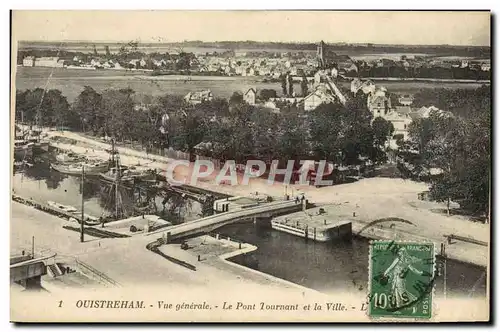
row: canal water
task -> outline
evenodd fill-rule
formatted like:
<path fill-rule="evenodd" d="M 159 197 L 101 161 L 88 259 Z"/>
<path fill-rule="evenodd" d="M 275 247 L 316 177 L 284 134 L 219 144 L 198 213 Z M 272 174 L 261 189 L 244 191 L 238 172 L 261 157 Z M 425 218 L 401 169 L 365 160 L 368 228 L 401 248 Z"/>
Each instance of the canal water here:
<path fill-rule="evenodd" d="M 50 162 L 55 159 L 54 152 L 31 162 L 32 166 L 27 165 L 15 167 L 12 180 L 12 192 L 25 198 L 30 198 L 38 202 L 45 203 L 51 201 L 81 209 L 82 205 L 82 184 L 81 177 L 63 174 L 50 168 Z M 96 217 L 103 217 L 113 215 L 115 211 L 114 187 L 97 176 L 86 176 L 83 188 L 84 209 L 86 214 Z M 202 205 L 196 201 L 172 198 L 163 205 L 164 197 L 156 197 L 155 201 L 156 211 L 150 212 L 160 216 L 165 219 L 174 223 L 201 218 Z M 137 191 L 133 191 L 130 186 L 122 185 L 119 190 L 123 203 L 120 207 L 121 211 L 131 213 L 130 207 L 133 201 L 137 201 Z"/>
<path fill-rule="evenodd" d="M 355 237 L 350 240 L 325 243 L 316 243 L 285 233 L 247 223 L 225 226 L 216 232 L 244 242 L 254 244 L 259 248 L 251 253 L 233 258 L 234 262 L 319 291 L 331 294 L 343 290 L 366 294 L 368 275 L 368 239 Z M 13 189 L 16 194 L 43 202 L 52 201 L 81 208 L 81 181 L 79 177 L 65 175 L 50 169 L 48 160 L 44 159 L 34 163 L 32 167 L 24 166 L 13 174 Z M 486 274 L 484 268 L 447 259 L 446 264 L 446 296 L 461 296 L 482 297 L 486 296 Z M 88 178 L 84 186 L 85 212 L 98 217 L 112 212 L 112 207 L 107 196 L 102 189 L 106 184 L 95 178 Z M 170 221 L 182 222 L 200 218 L 202 209 L 201 204 L 190 200 L 185 200 L 172 206 L 169 202 L 163 210 L 162 198 L 158 197 L 155 202 L 158 209 L 157 214 Z M 444 278 L 441 276 L 436 279 L 435 292 L 436 296 L 443 296 Z M 439 258 L 437 265 L 442 266 L 444 261 Z"/>

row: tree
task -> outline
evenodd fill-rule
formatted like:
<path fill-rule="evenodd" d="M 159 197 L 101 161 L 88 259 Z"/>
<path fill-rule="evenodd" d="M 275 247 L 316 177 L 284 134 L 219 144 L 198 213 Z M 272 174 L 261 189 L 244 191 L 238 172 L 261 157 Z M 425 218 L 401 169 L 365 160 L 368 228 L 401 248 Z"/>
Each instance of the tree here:
<path fill-rule="evenodd" d="M 131 97 L 133 90 L 129 89 L 122 89 L 118 90 L 107 90 L 102 93 L 102 108 L 104 116 L 104 132 L 109 136 L 113 136 L 121 140 L 126 139 L 131 137 L 131 133 L 136 122 L 135 123 L 134 104 L 133 100 Z"/>
<path fill-rule="evenodd" d="M 277 94 L 276 90 L 272 89 L 264 89 L 260 90 L 260 99 L 266 101 L 267 101 L 271 98 L 277 98 Z"/>
<path fill-rule="evenodd" d="M 340 164 L 352 165 L 360 163 L 360 157 L 374 158 L 373 133 L 370 123 L 371 119 L 371 115 L 366 108 L 358 109 L 345 107 L 337 103 L 332 103 L 321 105 L 310 113 L 310 136 L 313 149 L 316 159 L 331 161 Z"/>
<path fill-rule="evenodd" d="M 394 127 L 392 123 L 386 120 L 381 117 L 376 117 L 371 125 L 372 130 L 373 134 L 373 139 L 374 149 L 371 158 L 374 162 L 385 162 L 387 159 L 387 155 L 385 147 L 385 143 L 392 137 L 394 131 Z"/>
<path fill-rule="evenodd" d="M 301 116 L 297 109 L 291 108 L 286 112 L 282 113 L 278 126 L 278 134 L 276 148 L 278 159 L 284 163 L 285 163 L 289 160 L 294 160 L 298 161 L 309 156 L 310 146 L 308 142 L 308 126 L 305 118 Z"/>
<path fill-rule="evenodd" d="M 374 136 L 374 143 L 375 145 L 380 147 L 384 146 L 387 139 L 391 137 L 394 131 L 394 127 L 392 123 L 388 121 L 381 117 L 376 117 L 372 123 L 372 128 Z"/>
<path fill-rule="evenodd" d="M 69 104 L 65 96 L 63 96 L 60 90 L 56 90 L 54 89 L 46 91 L 40 88 L 37 88 L 33 90 L 27 90 L 23 92 L 16 92 L 16 115 L 18 122 L 22 118 L 25 122 L 36 125 L 43 126 L 47 125 L 52 126 L 58 125 L 59 126 L 74 124 L 74 116 L 69 110 Z"/>
<path fill-rule="evenodd" d="M 233 93 L 229 100 L 229 104 L 232 105 L 241 104 L 243 101 L 243 95 L 239 92 L 233 92 Z"/>
<path fill-rule="evenodd" d="M 301 88 L 302 96 L 304 96 L 304 97 L 308 95 L 308 83 L 307 78 L 304 73 L 303 77 L 302 75 Z"/>
<path fill-rule="evenodd" d="M 279 122 L 280 120 L 278 115 L 265 109 L 256 109 L 252 114 L 251 120 L 253 123 L 252 129 L 253 153 L 254 157 L 269 163 L 274 159 L 277 154 L 276 151 L 276 146 L 278 145 L 279 135 L 278 131 L 279 127 Z"/>
<path fill-rule="evenodd" d="M 490 165 L 491 161 L 490 142 L 491 119 L 490 89 L 483 87 L 470 91 L 443 92 L 442 96 L 430 94 L 436 98 L 449 98 L 438 102 L 457 115 L 440 112 L 431 112 L 430 117 L 416 121 L 410 125 L 410 138 L 418 148 L 418 158 L 413 162 L 420 173 L 427 173 L 431 184 L 430 192 L 433 199 L 447 202 L 449 211 L 449 204 L 451 200 L 458 202 L 462 208 L 472 213 L 483 213 L 488 214 L 490 201 Z M 465 95 L 467 100 L 461 100 Z"/>
<path fill-rule="evenodd" d="M 287 84 L 287 75 L 283 75 L 282 73 L 281 78 L 281 84 L 282 92 L 283 96 L 287 96 L 288 95 Z"/>
<path fill-rule="evenodd" d="M 288 77 L 288 96 L 293 96 L 294 91 L 293 84 L 293 79 L 291 75 L 286 76 Z"/>
<path fill-rule="evenodd" d="M 104 115 L 102 111 L 102 95 L 96 92 L 93 88 L 89 86 L 85 86 L 84 89 L 78 96 L 73 103 L 71 107 L 74 112 L 76 112 L 81 120 L 81 125 L 82 131 L 86 131 L 91 130 L 95 134 L 101 133 L 104 123 Z"/>

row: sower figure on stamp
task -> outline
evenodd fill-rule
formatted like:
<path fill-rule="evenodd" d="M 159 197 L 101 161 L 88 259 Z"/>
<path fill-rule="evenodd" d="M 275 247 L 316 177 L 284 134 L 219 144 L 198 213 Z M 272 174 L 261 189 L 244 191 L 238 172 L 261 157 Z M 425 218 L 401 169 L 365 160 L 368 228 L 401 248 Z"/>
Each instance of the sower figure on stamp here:
<path fill-rule="evenodd" d="M 405 279 L 409 271 L 413 272 L 420 275 L 424 275 L 426 273 L 415 268 L 412 264 L 419 262 L 421 259 L 411 256 L 403 246 L 398 251 L 397 256 L 381 277 L 381 282 L 391 282 L 391 290 L 393 297 L 392 297 L 396 307 L 399 307 L 414 301 L 419 298 L 407 290 Z"/>

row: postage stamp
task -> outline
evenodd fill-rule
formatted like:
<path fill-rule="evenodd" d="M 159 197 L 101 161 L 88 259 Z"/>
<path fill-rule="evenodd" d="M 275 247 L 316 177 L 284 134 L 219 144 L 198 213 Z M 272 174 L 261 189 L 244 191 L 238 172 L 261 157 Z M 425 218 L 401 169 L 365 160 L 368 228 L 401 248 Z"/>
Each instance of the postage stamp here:
<path fill-rule="evenodd" d="M 428 243 L 393 241 L 371 241 L 370 246 L 369 293 L 369 316 L 373 318 L 382 317 L 407 318 L 415 318 L 428 319 L 432 317 L 432 304 L 435 270 L 435 251 L 433 243 Z"/>

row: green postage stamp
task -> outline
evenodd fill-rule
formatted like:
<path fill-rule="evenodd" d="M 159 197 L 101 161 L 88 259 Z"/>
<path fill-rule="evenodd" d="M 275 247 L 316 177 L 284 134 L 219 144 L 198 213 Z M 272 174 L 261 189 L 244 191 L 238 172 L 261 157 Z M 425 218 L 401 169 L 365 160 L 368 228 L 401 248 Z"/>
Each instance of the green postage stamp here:
<path fill-rule="evenodd" d="M 435 251 L 433 243 L 385 241 L 372 241 L 370 245 L 369 294 L 369 315 L 374 318 L 381 317 L 429 319 L 432 315 L 432 301 L 434 285 L 435 265 Z"/>

